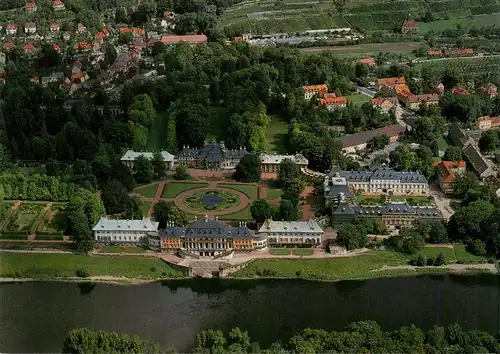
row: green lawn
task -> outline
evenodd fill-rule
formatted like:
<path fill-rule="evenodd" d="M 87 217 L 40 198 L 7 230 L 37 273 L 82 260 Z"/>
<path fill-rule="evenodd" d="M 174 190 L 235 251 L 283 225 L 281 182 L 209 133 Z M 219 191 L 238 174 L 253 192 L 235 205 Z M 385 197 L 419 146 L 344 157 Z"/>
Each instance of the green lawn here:
<path fill-rule="evenodd" d="M 147 146 L 147 150 L 152 151 L 159 151 L 165 149 L 167 127 L 168 123 L 168 115 L 165 111 L 160 113 L 157 113 L 157 117 L 153 124 L 149 129 L 148 142 Z"/>
<path fill-rule="evenodd" d="M 268 189 L 267 196 L 267 200 L 271 200 L 280 198 L 283 193 L 281 189 L 269 188 Z"/>
<path fill-rule="evenodd" d="M 157 191 L 159 183 L 155 183 L 147 186 L 136 188 L 134 191 L 139 194 L 143 195 L 145 197 L 149 198 L 153 198 L 155 195 Z"/>
<path fill-rule="evenodd" d="M 483 261 L 487 260 L 487 257 L 481 256 L 477 256 L 468 252 L 466 249 L 465 245 L 461 244 L 456 244 L 454 249 L 455 251 L 455 257 L 458 261 L 462 261 L 465 263 L 479 263 Z"/>
<path fill-rule="evenodd" d="M 168 182 L 165 186 L 165 188 L 162 194 L 162 198 L 173 198 L 179 194 L 185 191 L 193 189 L 207 187 L 208 185 L 209 184 L 205 183 L 181 182 Z"/>
<path fill-rule="evenodd" d="M 148 201 L 144 201 L 141 203 L 141 207 L 142 215 L 145 217 L 147 217 L 152 204 L 152 202 Z"/>
<path fill-rule="evenodd" d="M 208 120 L 209 124 L 207 132 L 207 140 L 213 140 L 220 141 L 226 134 L 228 123 L 229 116 L 227 107 L 215 107 L 211 106 L 209 109 L 209 115 Z"/>
<path fill-rule="evenodd" d="M 356 106 L 361 106 L 365 103 L 370 101 L 370 97 L 367 96 L 359 93 L 355 93 L 348 96 L 346 96 L 348 100 L 354 104 Z"/>
<path fill-rule="evenodd" d="M 445 151 L 448 146 L 448 144 L 446 140 L 442 137 L 441 136 L 438 140 L 438 147 L 440 151 Z"/>
<path fill-rule="evenodd" d="M 271 259 L 254 261 L 244 268 L 232 274 L 233 277 L 258 277 L 258 274 L 263 274 L 263 271 L 272 269 L 277 273 L 273 276 L 286 278 L 291 277 L 295 278 L 299 272 L 302 277 L 310 279 L 339 280 L 368 278 L 381 275 L 379 272 L 375 273 L 370 271 L 379 269 L 385 265 L 395 266 L 407 264 L 407 259 L 403 254 L 387 251 L 370 251 L 369 253 L 354 257 L 342 257 L 331 259 L 285 259 L 275 260 Z M 388 275 L 385 271 L 383 275 Z"/>
<path fill-rule="evenodd" d="M 311 256 L 314 252 L 314 250 L 309 248 L 296 248 L 293 250 L 293 254 L 299 256 Z"/>
<path fill-rule="evenodd" d="M 419 29 L 420 33 L 424 34 L 430 31 L 442 31 L 446 29 L 456 29 L 458 24 L 464 29 L 475 27 L 476 28 L 485 26 L 492 25 L 500 26 L 500 17 L 497 12 L 492 14 L 477 15 L 471 18 L 466 16 L 458 18 L 446 19 L 436 21 L 428 22 L 429 23 L 421 22 L 419 24 Z"/>
<path fill-rule="evenodd" d="M 246 208 L 236 213 L 220 216 L 219 215 L 219 219 L 224 220 L 242 220 L 240 221 L 248 220 L 246 221 L 252 220 L 252 218 L 249 207 Z"/>
<path fill-rule="evenodd" d="M 277 116 L 271 116 L 271 121 L 268 128 L 266 133 L 266 137 L 267 143 L 265 148 L 267 153 L 286 154 L 287 152 L 286 145 L 287 147 L 288 129 L 288 123 Z"/>
<path fill-rule="evenodd" d="M 146 250 L 146 248 L 138 246 L 105 246 L 102 248 L 102 252 L 107 253 L 144 253 Z"/>
<path fill-rule="evenodd" d="M 286 255 L 290 255 L 290 252 L 291 250 L 287 248 L 279 248 L 277 249 L 270 249 L 270 254 L 280 256 Z"/>
<path fill-rule="evenodd" d="M 423 247 L 420 252 L 426 256 L 427 257 L 429 257 L 436 258 L 439 253 L 442 252 L 445 258 L 445 261 L 453 261 L 456 259 L 456 255 L 454 249 L 445 247 L 438 247 L 440 248 L 432 247 Z"/>
<path fill-rule="evenodd" d="M 252 200 L 257 200 L 258 198 L 258 187 L 257 185 L 249 184 L 218 184 L 218 187 L 233 189 L 241 192 L 245 194 Z"/>
<path fill-rule="evenodd" d="M 75 277 L 76 270 L 81 268 L 86 269 L 90 276 L 120 276 L 139 279 L 152 279 L 162 277 L 179 278 L 184 276 L 183 270 L 170 265 L 156 258 L 127 256 L 96 256 L 65 254 L 37 254 L 15 253 L 0 253 L 0 275 L 6 277 L 17 277 L 41 279 L 43 278 L 66 277 Z M 154 267 L 154 271 L 150 270 Z"/>

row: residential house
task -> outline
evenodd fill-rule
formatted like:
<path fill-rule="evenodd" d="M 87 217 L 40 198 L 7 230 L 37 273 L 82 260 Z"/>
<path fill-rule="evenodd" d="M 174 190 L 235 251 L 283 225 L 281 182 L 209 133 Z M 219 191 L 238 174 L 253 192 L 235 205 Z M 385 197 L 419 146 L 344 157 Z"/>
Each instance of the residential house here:
<path fill-rule="evenodd" d="M 37 10 L 37 4 L 34 2 L 27 2 L 25 5 L 25 10 L 28 12 L 36 12 Z"/>
<path fill-rule="evenodd" d="M 52 47 L 57 53 L 61 53 L 61 46 L 60 48 L 59 44 L 55 43 L 51 45 L 53 46 Z"/>
<path fill-rule="evenodd" d="M 9 35 L 16 35 L 18 30 L 17 25 L 13 24 L 7 24 L 6 29 L 6 34 Z"/>
<path fill-rule="evenodd" d="M 4 44 L 2 47 L 4 50 L 9 50 L 15 47 L 15 44 L 13 42 L 9 41 L 5 43 Z"/>
<path fill-rule="evenodd" d="M 56 32 L 60 30 L 60 24 L 56 23 L 51 23 L 50 26 L 50 31 L 52 32 Z"/>
<path fill-rule="evenodd" d="M 466 172 L 466 165 L 465 161 L 441 161 L 439 162 L 435 162 L 434 165 L 437 171 L 438 184 L 443 192 L 448 194 L 453 192 L 453 183 L 455 179 L 458 174 L 462 174 Z"/>
<path fill-rule="evenodd" d="M 364 131 L 354 134 L 344 136 L 340 139 L 343 147 L 343 152 L 348 153 L 354 153 L 360 150 L 366 149 L 367 143 L 375 137 L 385 135 L 389 137 L 391 143 L 398 141 L 400 137 L 402 137 L 406 130 L 406 128 L 400 124 L 392 125 L 368 131 Z"/>
<path fill-rule="evenodd" d="M 327 98 L 324 98 L 320 99 L 320 104 L 325 107 L 330 111 L 333 111 L 337 109 L 344 108 L 347 106 L 347 98 L 345 97 L 331 97 Z"/>
<path fill-rule="evenodd" d="M 75 73 L 71 75 L 71 79 L 73 82 L 77 82 L 81 83 L 85 82 L 89 78 L 86 72 L 81 72 L 79 73 Z"/>
<path fill-rule="evenodd" d="M 427 56 L 434 57 L 441 57 L 443 54 L 442 50 L 435 50 L 431 49 L 426 52 Z"/>
<path fill-rule="evenodd" d="M 219 143 L 213 142 L 205 142 L 204 147 L 202 148 L 192 148 L 184 146 L 182 150 L 177 157 L 179 164 L 187 167 L 196 168 L 201 168 L 215 170 L 234 169 L 241 159 L 249 153 L 246 149 L 242 148 L 238 149 L 227 149 L 223 142 Z"/>
<path fill-rule="evenodd" d="M 65 10 L 65 4 L 60 0 L 56 0 L 51 3 L 53 4 L 51 4 L 54 11 L 58 11 Z"/>
<path fill-rule="evenodd" d="M 76 60 L 69 66 L 71 74 L 80 73 L 82 68 L 82 63 L 80 61 Z"/>
<path fill-rule="evenodd" d="M 87 30 L 86 26 L 81 23 L 78 23 L 77 26 L 77 32 L 80 33 L 85 33 Z"/>
<path fill-rule="evenodd" d="M 184 227 L 179 227 L 175 226 L 171 223 L 167 224 L 166 228 L 155 232 L 148 232 L 148 246 L 150 249 L 164 252 L 179 252 L 185 256 L 197 258 L 203 257 L 210 258 L 232 257 L 235 252 L 249 252 L 261 250 L 267 248 L 267 235 L 256 235 L 248 228 L 244 222 L 239 222 L 237 227 L 230 226 L 220 221 L 216 218 L 212 220 L 205 216 L 204 220 L 197 220 Z"/>
<path fill-rule="evenodd" d="M 24 26 L 24 32 L 27 34 L 32 34 L 36 33 L 37 27 L 36 29 L 36 24 L 32 22 L 26 22 Z"/>
<path fill-rule="evenodd" d="M 104 38 L 105 37 L 103 32 L 98 32 L 95 36 L 95 41 L 101 43 L 103 42 Z"/>
<path fill-rule="evenodd" d="M 381 97 L 377 98 L 373 98 L 370 102 L 372 103 L 373 108 L 376 108 L 385 113 L 389 113 L 398 103 L 399 102 L 397 97 L 389 97 L 383 98 L 385 97 Z"/>
<path fill-rule="evenodd" d="M 470 93 L 467 89 L 463 88 L 454 88 L 450 91 L 454 94 L 457 95 L 469 95 Z"/>
<path fill-rule="evenodd" d="M 376 66 L 376 62 L 374 58 L 372 57 L 369 57 L 361 59 L 360 58 L 359 62 L 367 65 L 372 67 L 375 66 Z"/>
<path fill-rule="evenodd" d="M 476 90 L 483 93 L 484 93 L 490 97 L 491 98 L 495 98 L 497 95 L 497 86 L 491 83 L 487 83 L 482 85 Z"/>
<path fill-rule="evenodd" d="M 69 41 L 71 39 L 71 35 L 68 31 L 64 31 L 66 32 L 63 32 L 62 37 L 63 40 L 65 41 Z"/>
<path fill-rule="evenodd" d="M 34 76 L 30 81 L 30 82 L 38 84 L 40 83 L 40 78 L 38 76 Z"/>
<path fill-rule="evenodd" d="M 206 35 L 202 34 L 200 35 L 163 35 L 160 40 L 162 44 L 168 45 L 172 45 L 180 43 L 197 44 L 202 43 L 206 43 L 207 39 Z"/>
<path fill-rule="evenodd" d="M 48 76 L 46 76 L 41 78 L 41 82 L 42 86 L 46 86 L 50 83 L 56 82 L 61 83 L 64 78 L 64 73 L 62 72 L 56 72 Z"/>
<path fill-rule="evenodd" d="M 133 169 L 135 161 L 137 157 L 142 156 L 149 160 L 153 160 L 153 152 L 137 152 L 133 150 L 128 150 L 120 159 L 128 168 Z M 174 165 L 174 155 L 165 150 L 160 152 L 168 170 L 172 169 Z"/>
<path fill-rule="evenodd" d="M 306 168 L 308 164 L 308 160 L 301 154 L 291 155 L 273 155 L 263 154 L 260 156 L 261 166 L 261 171 L 265 173 L 277 173 L 279 169 L 281 162 L 287 159 L 293 162 L 302 169 L 302 168 Z"/>
<path fill-rule="evenodd" d="M 165 11 L 164 14 L 164 15 L 160 23 L 161 27 L 165 29 L 174 29 L 176 24 L 175 22 L 176 14 L 173 12 L 169 11 Z"/>
<path fill-rule="evenodd" d="M 151 220 L 152 219 L 134 220 L 113 220 L 102 216 L 92 230 L 94 233 L 94 239 L 99 242 L 108 243 L 121 243 L 140 244 L 144 242 L 147 242 L 148 232 L 157 232 L 159 223 Z"/>
<path fill-rule="evenodd" d="M 161 36 L 155 31 L 150 31 L 146 33 L 148 41 L 157 41 L 161 40 Z"/>
<path fill-rule="evenodd" d="M 477 119 L 476 125 L 477 129 L 482 130 L 487 130 L 493 128 L 499 127 L 500 125 L 500 116 L 495 117 L 487 116 L 482 116 Z"/>
<path fill-rule="evenodd" d="M 401 27 L 401 33 L 406 34 L 418 34 L 419 30 L 419 27 L 416 21 L 408 19 L 405 19 Z"/>
<path fill-rule="evenodd" d="M 84 41 L 80 42 L 75 43 L 74 48 L 75 51 L 90 51 L 92 48 L 92 44 L 88 42 Z"/>
<path fill-rule="evenodd" d="M 400 98 L 404 104 L 408 109 L 417 110 L 423 105 L 426 106 L 435 105 L 439 105 L 439 98 L 440 98 L 438 94 L 423 94 L 421 95 L 401 95 Z"/>
<path fill-rule="evenodd" d="M 259 229 L 258 234 L 267 238 L 267 245 L 277 245 L 281 246 L 286 245 L 295 245 L 299 246 L 306 245 L 318 245 L 322 244 L 324 232 L 318 222 L 313 220 L 301 221 L 276 221 L 267 219 Z"/>
<path fill-rule="evenodd" d="M 377 90 L 379 90 L 383 87 L 385 86 L 393 88 L 399 86 L 403 85 L 405 86 L 406 85 L 406 81 L 404 77 L 395 77 L 391 78 L 381 78 L 377 79 L 377 83 L 376 86 Z"/>
<path fill-rule="evenodd" d="M 30 54 L 32 55 L 36 53 L 36 49 L 33 44 L 29 43 L 28 43 L 24 45 L 24 53 L 26 54 Z"/>
<path fill-rule="evenodd" d="M 137 27 L 133 27 L 135 28 L 119 28 L 119 32 L 122 33 L 130 33 L 134 36 L 144 36 L 145 34 L 145 33 L 144 29 Z"/>
<path fill-rule="evenodd" d="M 324 93 L 328 91 L 328 88 L 326 84 L 323 84 L 319 85 L 313 85 L 303 86 L 304 94 L 304 98 L 305 100 L 309 100 L 316 95 L 320 95 L 320 93 Z"/>

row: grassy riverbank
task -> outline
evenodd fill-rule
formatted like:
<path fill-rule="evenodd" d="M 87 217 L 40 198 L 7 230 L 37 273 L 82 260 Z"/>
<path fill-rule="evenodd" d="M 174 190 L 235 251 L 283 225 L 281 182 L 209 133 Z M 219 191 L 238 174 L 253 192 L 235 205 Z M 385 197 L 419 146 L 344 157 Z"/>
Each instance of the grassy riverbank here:
<path fill-rule="evenodd" d="M 75 277 L 77 268 L 86 270 L 91 277 L 99 276 L 118 277 L 125 277 L 135 279 L 143 279 L 147 280 L 163 278 L 181 278 L 185 276 L 184 270 L 168 264 L 156 258 L 144 257 L 122 256 L 93 256 L 73 254 L 52 254 L 30 253 L 14 253 L 2 252 L 0 255 L 0 277 L 43 279 L 66 278 Z"/>

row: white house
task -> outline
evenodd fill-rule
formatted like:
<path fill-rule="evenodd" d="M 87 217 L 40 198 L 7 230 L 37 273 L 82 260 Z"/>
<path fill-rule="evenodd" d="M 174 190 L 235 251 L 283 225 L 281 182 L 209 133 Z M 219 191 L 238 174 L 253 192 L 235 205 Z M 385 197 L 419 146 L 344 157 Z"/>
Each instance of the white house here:
<path fill-rule="evenodd" d="M 152 219 L 134 220 L 113 220 L 106 217 L 102 217 L 93 228 L 94 235 L 94 239 L 99 242 L 114 243 L 140 243 L 146 240 L 148 232 L 157 232 L 159 223 L 151 220 Z"/>
<path fill-rule="evenodd" d="M 278 172 L 280 164 L 283 160 L 288 159 L 297 164 L 300 168 L 304 168 L 308 166 L 308 161 L 302 154 L 290 155 L 274 155 L 262 154 L 260 157 L 261 162 L 261 166 L 262 172 Z"/>
<path fill-rule="evenodd" d="M 151 161 L 153 157 L 153 152 L 137 152 L 133 150 L 129 150 L 122 156 L 121 160 L 128 168 L 133 169 L 135 160 L 138 156 L 143 156 Z M 166 165 L 167 169 L 172 169 L 174 164 L 174 160 L 175 156 L 171 154 L 167 151 L 160 151 L 161 154 Z"/>
<path fill-rule="evenodd" d="M 9 35 L 15 35 L 17 32 L 17 26 L 14 24 L 8 24 L 6 27 L 6 34 Z"/>
<path fill-rule="evenodd" d="M 278 244 L 279 245 L 317 245 L 321 244 L 323 238 L 324 232 L 323 230 L 317 222 L 313 220 L 303 221 L 289 221 L 291 222 L 266 220 L 258 232 L 258 236 L 267 236 L 267 244 L 272 245 Z"/>
<path fill-rule="evenodd" d="M 32 34 L 36 33 L 37 27 L 36 29 L 36 24 L 32 22 L 27 22 L 26 24 L 25 22 L 24 30 L 26 34 Z"/>

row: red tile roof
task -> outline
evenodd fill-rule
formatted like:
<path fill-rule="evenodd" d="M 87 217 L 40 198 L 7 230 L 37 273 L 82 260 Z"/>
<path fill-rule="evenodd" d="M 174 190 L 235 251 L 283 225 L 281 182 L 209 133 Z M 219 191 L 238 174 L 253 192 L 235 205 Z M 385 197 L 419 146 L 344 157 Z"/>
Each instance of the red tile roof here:
<path fill-rule="evenodd" d="M 328 89 L 327 85 L 326 84 L 323 84 L 319 85 L 313 85 L 303 86 L 303 90 L 306 92 L 314 92 L 327 91 Z"/>
<path fill-rule="evenodd" d="M 406 81 L 404 77 L 395 77 L 391 78 L 383 78 L 377 79 L 377 84 L 383 86 L 381 85 L 392 86 L 406 84 Z"/>
<path fill-rule="evenodd" d="M 36 49 L 33 44 L 29 43 L 28 43 L 24 45 L 24 48 L 25 52 L 31 52 L 36 50 Z"/>
<path fill-rule="evenodd" d="M 3 49 L 10 49 L 16 46 L 15 45 L 14 43 L 9 41 L 10 42 L 6 42 L 3 46 Z"/>
<path fill-rule="evenodd" d="M 104 38 L 104 33 L 100 32 L 99 32 L 95 35 L 95 39 L 98 40 L 103 40 Z"/>
<path fill-rule="evenodd" d="M 28 2 L 25 4 L 25 8 L 35 8 L 37 6 L 35 2 Z"/>
<path fill-rule="evenodd" d="M 320 100 L 320 102 L 322 105 L 341 104 L 346 104 L 347 102 L 347 98 L 345 97 L 328 97 L 330 98 L 325 98 Z"/>
<path fill-rule="evenodd" d="M 144 29 L 136 27 L 132 28 L 120 28 L 119 31 L 121 33 L 132 33 L 135 35 L 144 35 L 145 33 Z"/>
<path fill-rule="evenodd" d="M 76 50 L 80 49 L 81 50 L 90 49 L 92 48 L 92 44 L 88 42 L 79 42 L 74 45 L 74 49 Z"/>
<path fill-rule="evenodd" d="M 59 53 L 61 50 L 60 46 L 57 44 L 52 44 L 52 48 Z"/>
<path fill-rule="evenodd" d="M 175 44 L 183 42 L 190 43 L 203 43 L 207 42 L 207 38 L 206 35 L 202 34 L 200 35 L 181 35 L 177 36 L 173 35 L 165 35 L 161 37 L 161 42 L 165 44 Z"/>
<path fill-rule="evenodd" d="M 418 27 L 417 21 L 416 23 L 414 20 L 405 20 L 403 23 L 402 27 L 407 28 L 413 28 Z"/>
<path fill-rule="evenodd" d="M 467 167 L 465 161 L 457 161 L 459 162 L 451 161 L 437 161 L 439 162 L 434 162 L 434 167 L 435 165 L 438 170 L 438 172 L 442 178 L 445 183 L 450 183 L 454 181 L 455 180 L 455 176 L 452 170 L 452 169 L 459 168 L 463 168 Z"/>
<path fill-rule="evenodd" d="M 17 30 L 17 25 L 13 24 L 8 24 L 6 28 L 8 30 Z"/>
<path fill-rule="evenodd" d="M 397 104 L 398 102 L 398 98 L 396 97 L 386 97 L 388 98 L 381 97 L 377 97 L 379 98 L 375 98 L 371 99 L 371 103 L 374 105 L 379 106 L 383 104 L 384 102 L 388 101 L 393 104 Z"/>
<path fill-rule="evenodd" d="M 59 0 L 56 0 L 52 2 L 52 7 L 59 7 L 64 6 L 64 3 L 63 2 Z"/>
<path fill-rule="evenodd" d="M 428 56 L 442 56 L 443 54 L 444 53 L 440 50 L 428 50 L 427 53 Z"/>
<path fill-rule="evenodd" d="M 366 57 L 368 58 L 360 59 L 359 62 L 365 64 L 369 66 L 375 66 L 376 64 L 376 62 L 374 58 L 372 57 Z"/>
<path fill-rule="evenodd" d="M 463 88 L 454 88 L 450 91 L 454 94 L 461 95 L 469 95 L 470 93 L 469 91 Z"/>

